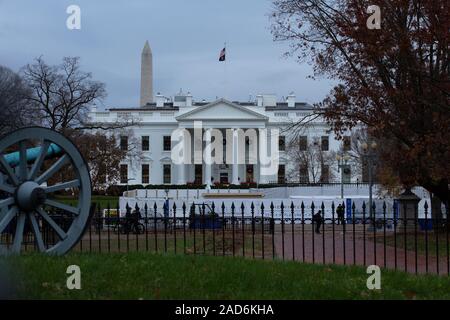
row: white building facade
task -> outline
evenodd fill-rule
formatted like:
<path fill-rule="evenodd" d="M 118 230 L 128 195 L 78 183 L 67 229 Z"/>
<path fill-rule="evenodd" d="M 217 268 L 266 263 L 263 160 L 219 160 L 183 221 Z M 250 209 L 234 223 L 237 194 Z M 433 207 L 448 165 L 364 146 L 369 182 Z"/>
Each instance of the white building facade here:
<path fill-rule="evenodd" d="M 328 125 L 320 117 L 310 122 L 301 129 L 288 129 L 295 123 L 314 112 L 313 107 L 307 103 L 295 102 L 295 96 L 291 95 L 283 102 L 277 102 L 273 95 L 260 95 L 255 102 L 233 102 L 222 98 L 212 102 L 195 102 L 190 94 L 175 96 L 172 100 L 156 94 L 156 102 L 137 108 L 114 108 L 100 112 L 94 109 L 90 114 L 90 121 L 100 123 L 113 123 L 133 119 L 133 125 L 113 131 L 124 150 L 130 150 L 128 157 L 122 162 L 120 184 L 213 184 L 274 183 L 297 182 L 319 182 L 311 180 L 310 173 L 305 171 L 303 181 L 299 181 L 299 176 L 290 174 L 298 166 L 291 157 L 289 151 L 292 139 L 302 138 L 308 146 L 313 140 L 318 142 L 323 153 L 337 153 L 343 150 L 343 140 L 338 140 Z M 189 151 L 189 161 L 181 164 L 174 162 L 172 152 L 177 144 L 181 142 L 172 134 L 178 129 L 185 129 L 189 134 L 190 141 L 184 142 Z M 278 169 L 266 175 L 262 169 L 260 152 L 264 150 L 269 158 L 274 157 L 271 153 L 275 138 L 278 148 Z M 213 131 L 222 133 L 223 141 L 223 161 L 210 162 L 209 157 L 215 155 L 210 145 L 216 138 Z M 319 169 L 321 176 L 320 182 L 336 182 L 341 181 L 333 178 L 333 171 L 337 170 L 337 164 L 328 164 Z M 236 134 L 238 128 L 244 133 L 251 131 L 257 134 L 256 149 L 254 145 L 255 141 L 248 139 L 237 139 Z M 349 165 L 350 172 L 346 172 L 346 182 L 355 182 L 358 178 L 357 174 L 352 173 Z M 201 133 L 200 138 L 195 136 L 194 128 L 200 126 Z M 236 157 L 243 156 L 237 152 L 244 152 L 243 162 L 237 162 Z M 200 158 L 194 151 L 195 147 L 201 150 Z M 261 134 L 267 134 L 266 139 L 262 139 Z"/>
<path fill-rule="evenodd" d="M 223 98 L 211 102 L 195 101 L 193 95 L 180 93 L 169 99 L 160 94 L 153 95 L 153 54 L 147 41 L 141 54 L 141 87 L 140 108 L 112 108 L 105 111 L 98 111 L 94 106 L 89 115 L 90 122 L 108 124 L 129 122 L 133 124 L 110 132 L 118 137 L 121 148 L 129 154 L 120 164 L 120 180 L 110 183 L 127 184 L 157 185 L 166 184 L 247 184 L 252 183 L 257 184 L 295 182 L 333 182 L 338 164 L 330 162 L 330 156 L 350 146 L 350 135 L 344 141 L 338 140 L 323 118 L 318 117 L 299 128 L 287 130 L 294 124 L 314 113 L 314 107 L 306 103 L 297 102 L 294 93 L 278 101 L 276 95 L 258 95 L 254 101 L 241 102 L 228 100 Z M 346 165 L 345 169 L 337 175 L 348 183 L 359 179 L 358 174 L 352 174 L 351 165 Z M 180 164 L 174 157 L 173 150 L 179 147 L 181 142 L 186 152 L 182 152 L 184 161 Z M 302 155 L 313 142 L 321 154 Z M 291 155 L 299 153 L 306 165 L 299 165 L 299 158 Z M 183 138 L 175 133 L 183 129 Z M 293 149 L 298 148 L 297 152 L 289 152 Z"/>

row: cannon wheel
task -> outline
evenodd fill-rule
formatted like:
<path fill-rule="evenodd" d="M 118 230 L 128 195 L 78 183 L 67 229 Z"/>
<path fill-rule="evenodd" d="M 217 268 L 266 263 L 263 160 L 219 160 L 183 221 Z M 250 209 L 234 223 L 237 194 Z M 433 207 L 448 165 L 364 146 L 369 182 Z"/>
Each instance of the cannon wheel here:
<path fill-rule="evenodd" d="M 62 135 L 52 130 L 40 127 L 29 127 L 14 131 L 0 139 L 0 190 L 7 196 L 0 200 L 0 235 L 8 228 L 12 229 L 12 244 L 0 244 L 0 254 L 18 254 L 22 251 L 25 237 L 31 232 L 34 236 L 35 246 L 40 252 L 61 255 L 69 251 L 81 238 L 90 220 L 91 190 L 91 182 L 88 167 L 76 146 L 68 139 Z M 67 189 L 76 190 L 77 202 L 76 206 L 65 204 L 52 198 L 52 193 Z M 18 146 L 19 162 L 16 168 L 12 168 L 4 158 L 12 146 Z M 34 161 L 30 164 L 27 155 L 26 145 L 31 141 L 40 143 L 41 148 Z M 51 159 L 52 163 L 45 169 L 44 164 L 47 151 L 51 144 L 56 144 L 62 151 L 60 155 Z M 58 210 L 68 217 L 69 222 L 62 225 L 62 222 L 55 219 L 50 208 Z M 71 169 L 72 178 L 68 181 L 59 181 L 54 183 L 58 176 L 63 177 L 61 171 L 66 170 L 68 165 Z M 43 232 L 45 225 L 54 235 L 50 242 L 48 235 Z"/>

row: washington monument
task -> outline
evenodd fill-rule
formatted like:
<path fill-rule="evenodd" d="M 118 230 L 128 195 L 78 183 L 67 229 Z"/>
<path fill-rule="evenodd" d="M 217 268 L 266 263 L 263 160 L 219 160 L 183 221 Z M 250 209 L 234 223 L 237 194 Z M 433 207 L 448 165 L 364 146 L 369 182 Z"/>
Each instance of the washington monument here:
<path fill-rule="evenodd" d="M 140 106 L 144 106 L 148 103 L 153 102 L 153 74 L 152 51 L 147 40 L 142 51 L 141 58 L 141 81 L 140 102 Z"/>

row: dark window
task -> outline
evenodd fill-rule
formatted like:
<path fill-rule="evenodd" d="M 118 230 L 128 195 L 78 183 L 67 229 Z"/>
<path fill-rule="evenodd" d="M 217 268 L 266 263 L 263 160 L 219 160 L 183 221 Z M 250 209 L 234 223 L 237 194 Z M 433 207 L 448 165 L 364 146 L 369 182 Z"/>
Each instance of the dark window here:
<path fill-rule="evenodd" d="M 247 165 L 246 168 L 246 182 L 248 183 L 252 183 L 254 180 L 254 166 L 252 165 Z"/>
<path fill-rule="evenodd" d="M 281 164 L 280 166 L 279 164 L 278 173 L 278 183 L 281 184 L 285 183 L 285 165 Z"/>
<path fill-rule="evenodd" d="M 128 151 L 128 136 L 120 136 L 120 149 L 123 151 Z"/>
<path fill-rule="evenodd" d="M 285 136 L 279 136 L 279 151 L 285 151 Z"/>
<path fill-rule="evenodd" d="M 309 178 L 308 169 L 307 165 L 301 165 L 300 168 L 300 182 L 303 183 L 307 183 L 309 182 Z"/>
<path fill-rule="evenodd" d="M 306 151 L 307 149 L 307 136 L 301 136 L 299 139 L 299 150 L 302 151 Z"/>
<path fill-rule="evenodd" d="M 343 150 L 346 151 L 350 151 L 351 149 L 351 137 L 349 136 L 344 136 L 343 139 Z"/>
<path fill-rule="evenodd" d="M 149 178 L 150 171 L 149 173 L 150 168 L 149 164 L 143 164 L 142 167 L 142 183 L 145 184 L 149 184 L 150 176 Z"/>
<path fill-rule="evenodd" d="M 170 184 L 171 182 L 171 165 L 169 164 L 164 164 L 163 167 L 163 183 L 166 184 Z"/>
<path fill-rule="evenodd" d="M 329 149 L 329 137 L 327 136 L 322 136 L 321 139 L 321 150 L 324 151 L 328 151 Z"/>
<path fill-rule="evenodd" d="M 166 151 L 170 151 L 171 149 L 171 137 L 169 136 L 164 136 L 163 139 L 163 150 Z"/>
<path fill-rule="evenodd" d="M 323 183 L 328 183 L 329 181 L 329 176 L 330 174 L 329 169 L 329 165 L 322 165 L 321 170 L 321 176 L 320 181 Z"/>
<path fill-rule="evenodd" d="M 202 170 L 202 166 L 201 164 L 197 164 L 196 166 L 195 164 L 195 183 L 198 184 L 202 184 L 203 177 Z"/>
<path fill-rule="evenodd" d="M 149 151 L 150 146 L 149 145 L 149 136 L 142 136 L 142 151 Z"/>
<path fill-rule="evenodd" d="M 123 183 L 128 183 L 128 165 L 126 164 L 121 164 L 120 167 L 120 182 Z"/>

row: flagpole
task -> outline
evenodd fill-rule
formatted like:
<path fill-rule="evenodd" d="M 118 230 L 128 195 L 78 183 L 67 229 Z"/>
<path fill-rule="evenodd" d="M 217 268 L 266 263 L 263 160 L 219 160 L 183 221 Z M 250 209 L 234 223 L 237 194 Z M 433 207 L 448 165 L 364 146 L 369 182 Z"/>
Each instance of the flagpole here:
<path fill-rule="evenodd" d="M 228 88 L 227 73 L 227 55 L 228 55 L 226 46 L 226 42 L 224 43 L 225 53 L 224 70 L 224 98 L 229 99 L 227 96 L 228 92 Z"/>

